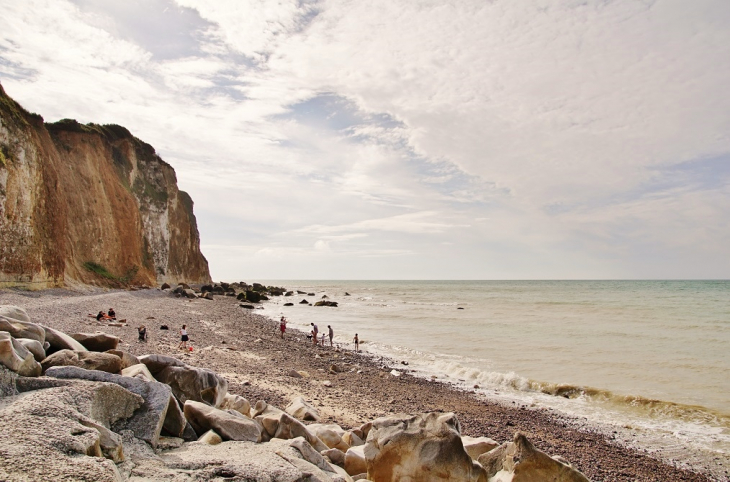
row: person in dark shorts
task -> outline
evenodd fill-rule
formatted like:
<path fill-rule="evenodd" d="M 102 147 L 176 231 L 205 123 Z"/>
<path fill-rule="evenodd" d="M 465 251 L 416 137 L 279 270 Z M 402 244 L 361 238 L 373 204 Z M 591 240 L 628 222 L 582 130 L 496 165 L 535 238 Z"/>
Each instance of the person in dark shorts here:
<path fill-rule="evenodd" d="M 356 348 L 356 352 L 359 352 L 359 341 L 358 334 L 356 333 L 353 340 Z"/>
<path fill-rule="evenodd" d="M 180 332 L 181 337 L 181 341 L 178 347 L 178 349 L 182 348 L 183 349 L 187 349 L 187 343 L 189 340 L 188 334 L 187 332 L 186 325 L 182 325 Z"/>
<path fill-rule="evenodd" d="M 333 347 L 333 335 L 334 335 L 332 327 L 329 324 L 328 327 L 328 334 L 330 342 L 330 346 Z"/>

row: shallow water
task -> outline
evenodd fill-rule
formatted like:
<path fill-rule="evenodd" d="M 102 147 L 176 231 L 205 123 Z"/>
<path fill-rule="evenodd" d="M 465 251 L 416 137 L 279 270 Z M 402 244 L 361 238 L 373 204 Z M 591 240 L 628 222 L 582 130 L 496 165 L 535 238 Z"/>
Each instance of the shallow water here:
<path fill-rule="evenodd" d="M 364 342 L 362 349 L 408 361 L 410 368 L 425 376 L 436 375 L 468 388 L 478 385 L 483 394 L 553 408 L 597 422 L 629 427 L 670 444 L 682 443 L 720 454 L 730 454 L 730 281 L 269 281 L 264 283 L 317 294 L 314 298 L 304 295 L 276 298 L 266 304 L 265 313 L 275 318 L 285 313 L 292 325 L 306 330 L 310 322 L 317 322 L 321 332 L 332 324 L 338 343 L 349 344 L 356 331 Z M 303 299 L 313 302 L 325 295 L 339 303 L 339 308 L 315 307 L 297 304 Z M 282 307 L 285 302 L 294 302 L 294 307 Z"/>

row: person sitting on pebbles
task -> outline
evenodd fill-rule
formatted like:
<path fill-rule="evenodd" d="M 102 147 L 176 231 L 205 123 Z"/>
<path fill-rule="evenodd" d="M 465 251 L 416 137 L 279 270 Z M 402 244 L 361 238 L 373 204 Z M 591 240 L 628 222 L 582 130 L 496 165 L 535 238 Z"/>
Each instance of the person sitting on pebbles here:
<path fill-rule="evenodd" d="M 139 335 L 138 341 L 142 342 L 146 342 L 147 340 L 147 330 L 145 326 L 146 325 L 140 325 L 138 328 L 138 337 Z"/>
<path fill-rule="evenodd" d="M 113 308 L 109 308 L 107 315 L 110 319 L 115 320 L 116 320 L 116 314 Z"/>

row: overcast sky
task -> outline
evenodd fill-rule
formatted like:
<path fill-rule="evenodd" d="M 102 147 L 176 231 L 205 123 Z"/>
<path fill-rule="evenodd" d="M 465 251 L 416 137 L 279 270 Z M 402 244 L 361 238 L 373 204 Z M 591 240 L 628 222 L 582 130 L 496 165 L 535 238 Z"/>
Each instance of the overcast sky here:
<path fill-rule="evenodd" d="M 193 197 L 203 251 L 215 280 L 296 279 L 487 279 L 730 278 L 730 2 L 724 0 L 131 0 L 0 0 L 0 81 L 9 95 L 50 122 L 69 117 L 84 123 L 119 123 L 153 147 L 177 172 L 179 186 Z"/>

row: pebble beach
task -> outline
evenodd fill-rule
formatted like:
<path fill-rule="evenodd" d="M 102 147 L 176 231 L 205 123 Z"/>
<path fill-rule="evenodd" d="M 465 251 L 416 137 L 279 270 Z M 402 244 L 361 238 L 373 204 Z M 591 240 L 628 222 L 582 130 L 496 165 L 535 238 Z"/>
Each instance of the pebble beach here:
<path fill-rule="evenodd" d="M 712 464 L 702 460 L 680 464 L 629 446 L 616 434 L 604 433 L 586 422 L 548 410 L 490 400 L 470 391 L 460 390 L 440 380 L 412 376 L 400 361 L 356 353 L 353 349 L 313 346 L 304 333 L 288 328 L 283 340 L 279 337 L 278 322 L 241 307 L 235 297 L 215 296 L 213 300 L 182 298 L 158 289 L 132 291 L 85 289 L 79 291 L 60 289 L 42 291 L 0 290 L 0 304 L 23 307 L 33 320 L 68 333 L 102 331 L 121 338 L 119 348 L 136 355 L 156 353 L 178 357 L 188 364 L 213 370 L 228 380 L 230 392 L 244 397 L 253 403 L 259 400 L 285 407 L 295 396 L 302 396 L 320 411 L 324 423 L 333 422 L 350 429 L 378 417 L 395 413 L 454 412 L 459 420 L 463 435 L 489 437 L 501 443 L 512 439 L 515 432 L 524 432 L 538 449 L 550 454 L 562 456 L 593 481 L 728 481 L 728 473 L 721 463 Z M 114 307 L 119 323 L 99 322 L 89 315 Z M 187 325 L 192 350 L 179 350 L 179 328 Z M 141 324 L 147 326 L 148 338 L 144 343 L 138 340 L 137 329 Z"/>

